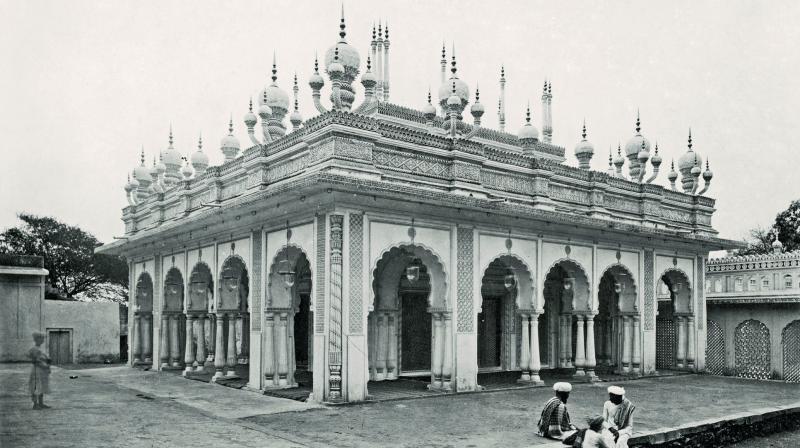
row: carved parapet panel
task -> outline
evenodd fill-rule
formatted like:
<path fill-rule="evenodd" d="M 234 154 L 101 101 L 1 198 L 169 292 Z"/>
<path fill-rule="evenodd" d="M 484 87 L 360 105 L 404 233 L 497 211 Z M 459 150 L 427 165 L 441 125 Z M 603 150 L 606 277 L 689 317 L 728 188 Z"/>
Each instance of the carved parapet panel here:
<path fill-rule="evenodd" d="M 244 179 L 238 179 L 232 180 L 226 185 L 222 186 L 219 195 L 222 200 L 230 198 L 238 195 L 244 192 L 245 188 L 245 184 L 246 178 Z"/>
<path fill-rule="evenodd" d="M 484 169 L 480 172 L 481 178 L 481 183 L 485 186 L 491 188 L 510 192 L 530 195 L 534 195 L 534 180 L 529 177 Z"/>
<path fill-rule="evenodd" d="M 661 218 L 661 206 L 660 202 L 654 200 L 648 199 L 643 199 L 641 202 L 641 214 L 646 217 Z"/>
<path fill-rule="evenodd" d="M 569 187 L 570 186 L 556 185 L 549 183 L 549 194 L 550 198 L 555 200 L 588 205 L 590 202 L 589 193 L 585 191 Z"/>
<path fill-rule="evenodd" d="M 307 162 L 309 166 L 333 157 L 335 144 L 332 138 L 311 146 L 308 151 Z"/>
<path fill-rule="evenodd" d="M 208 187 L 209 187 L 208 196 L 208 200 L 215 202 L 222 200 L 222 182 L 217 178 L 213 178 L 209 180 Z"/>
<path fill-rule="evenodd" d="M 453 161 L 453 176 L 456 180 L 460 180 L 475 183 L 479 183 L 481 179 L 481 170 L 479 165 L 463 161 Z"/>
<path fill-rule="evenodd" d="M 674 209 L 672 208 L 660 207 L 660 216 L 669 221 L 673 221 L 682 224 L 689 224 L 693 223 L 694 219 L 693 213 L 683 210 Z"/>
<path fill-rule="evenodd" d="M 373 157 L 372 155 L 373 143 L 362 141 L 360 140 L 336 137 L 334 140 L 334 156 L 341 159 L 356 160 L 371 162 Z"/>
<path fill-rule="evenodd" d="M 432 156 L 417 154 L 410 155 L 408 152 L 404 152 L 381 148 L 377 148 L 373 150 L 374 163 L 377 167 L 395 170 L 443 179 L 448 179 L 452 177 L 452 164 L 444 159 Z"/>
<path fill-rule="evenodd" d="M 276 163 L 269 167 L 269 169 L 261 172 L 261 174 L 265 176 L 262 182 L 264 184 L 269 184 L 273 183 L 297 173 L 305 169 L 309 163 L 310 155 L 303 155 L 295 158 Z"/>

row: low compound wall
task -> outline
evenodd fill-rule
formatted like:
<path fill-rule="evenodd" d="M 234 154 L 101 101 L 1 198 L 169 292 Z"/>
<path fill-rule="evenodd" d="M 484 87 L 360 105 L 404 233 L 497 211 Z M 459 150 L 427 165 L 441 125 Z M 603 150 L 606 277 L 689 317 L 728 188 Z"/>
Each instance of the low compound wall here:
<path fill-rule="evenodd" d="M 102 362 L 118 362 L 120 357 L 120 306 L 116 303 L 108 303 L 46 300 L 44 300 L 44 331 L 48 338 L 45 345 L 47 350 L 51 332 L 60 331 L 69 333 L 69 339 L 72 362 L 77 363 Z"/>

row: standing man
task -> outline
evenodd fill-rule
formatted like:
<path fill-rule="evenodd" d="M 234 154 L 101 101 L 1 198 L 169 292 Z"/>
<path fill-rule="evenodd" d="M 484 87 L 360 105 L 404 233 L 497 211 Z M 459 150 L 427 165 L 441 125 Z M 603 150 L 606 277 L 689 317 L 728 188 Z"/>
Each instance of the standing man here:
<path fill-rule="evenodd" d="M 566 406 L 572 387 L 570 383 L 564 382 L 558 382 L 553 385 L 555 396 L 546 402 L 539 421 L 537 425 L 539 435 L 544 437 L 561 440 L 573 434 L 577 429 L 570 421 L 570 417 Z"/>
<path fill-rule="evenodd" d="M 635 410 L 635 406 L 628 399 L 624 397 L 625 393 L 624 388 L 617 386 L 611 386 L 607 388 L 609 395 L 609 400 L 604 403 L 603 412 L 604 426 L 614 435 L 616 442 L 616 448 L 628 448 L 628 440 L 632 435 L 633 431 L 632 426 L 632 415 Z"/>

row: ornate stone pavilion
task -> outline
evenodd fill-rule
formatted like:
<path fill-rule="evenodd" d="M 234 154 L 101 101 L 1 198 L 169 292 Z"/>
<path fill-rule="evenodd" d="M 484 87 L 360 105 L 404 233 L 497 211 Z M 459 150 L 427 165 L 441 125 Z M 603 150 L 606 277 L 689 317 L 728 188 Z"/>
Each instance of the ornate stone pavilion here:
<path fill-rule="evenodd" d="M 479 372 L 516 371 L 520 382 L 541 384 L 541 369 L 564 369 L 578 380 L 591 380 L 607 370 L 636 376 L 656 371 L 656 346 L 663 337 L 656 323 L 658 312 L 676 316 L 679 328 L 674 368 L 698 370 L 705 366 L 706 316 L 702 284 L 708 251 L 737 247 L 739 243 L 718 238 L 711 224 L 715 201 L 705 195 L 713 175 L 692 146 L 679 158 L 680 190 L 674 165 L 668 176 L 671 189 L 654 184 L 662 159 L 642 133 L 638 116 L 634 134 L 602 173 L 588 169 L 594 148 L 585 135 L 574 149 L 580 168 L 567 166 L 564 148 L 552 143 L 552 86 L 546 82 L 541 98 L 543 123 L 541 134 L 529 115 L 517 135 L 505 132 L 505 93 L 499 100 L 499 131 L 481 126 L 484 107 L 458 74 L 455 56 L 449 62 L 443 50 L 437 103 L 431 99 L 418 110 L 389 103 L 389 29 L 378 29 L 366 60 L 347 41 L 343 16 L 338 37 L 309 81 L 318 115 L 305 121 L 298 112 L 298 85 L 294 82 L 294 104 L 278 84 L 275 64 L 272 79 L 244 117 L 249 140 L 242 151 L 232 127 L 220 144 L 225 163 L 211 167 L 201 145 L 184 166 L 171 138 L 154 167 L 145 167 L 144 154 L 125 188 L 129 204 L 124 209 L 125 237 L 98 250 L 129 258 L 132 293 L 132 362 L 182 370 L 188 376 L 213 369 L 216 378 L 238 375 L 245 368 L 250 389 L 292 388 L 298 376 L 312 373 L 314 401 L 358 401 L 366 399 L 370 382 L 413 376 L 429 377 L 430 388 L 451 391 L 477 390 Z M 671 288 L 666 309 L 657 306 L 656 285 L 660 278 Z M 354 84 L 358 79 L 365 92 L 359 100 Z M 462 117 L 467 109 L 473 119 L 471 125 Z M 503 92 L 506 81 L 504 70 L 499 81 Z"/>
<path fill-rule="evenodd" d="M 782 243 L 776 240 L 773 244 L 773 254 L 728 257 L 709 260 L 705 285 L 708 307 L 706 367 L 710 373 L 761 379 L 782 379 L 788 382 L 800 382 L 800 252 L 782 253 Z"/>

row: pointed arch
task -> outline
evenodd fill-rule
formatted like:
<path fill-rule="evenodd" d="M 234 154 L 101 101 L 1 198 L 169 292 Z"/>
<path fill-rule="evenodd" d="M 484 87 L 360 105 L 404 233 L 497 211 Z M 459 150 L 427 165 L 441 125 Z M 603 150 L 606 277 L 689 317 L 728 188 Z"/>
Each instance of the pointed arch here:
<path fill-rule="evenodd" d="M 187 311 L 207 312 L 209 308 L 209 302 L 213 299 L 214 289 L 214 275 L 211 269 L 207 263 L 203 261 L 198 261 L 192 268 L 189 278 L 189 292 L 187 296 Z"/>
<path fill-rule="evenodd" d="M 182 311 L 184 299 L 184 282 L 183 275 L 179 268 L 172 266 L 167 272 L 164 278 L 164 292 L 163 309 L 166 311 Z"/>
<path fill-rule="evenodd" d="M 517 284 L 516 289 L 516 305 L 521 309 L 530 309 L 534 308 L 535 300 L 535 282 L 532 271 L 529 266 L 522 257 L 512 252 L 508 252 L 496 256 L 488 261 L 485 265 L 481 267 L 480 273 L 484 279 L 490 267 L 498 261 L 507 267 L 513 269 Z"/>
<path fill-rule="evenodd" d="M 387 303 L 396 302 L 398 285 L 397 280 L 408 263 L 408 256 L 419 258 L 428 271 L 431 289 L 428 299 L 430 307 L 445 308 L 452 308 L 447 285 L 448 280 L 446 267 L 441 261 L 441 257 L 430 248 L 418 243 L 394 245 L 382 251 L 380 256 L 374 264 L 372 270 L 372 279 L 373 299 L 370 304 L 370 310 L 375 309 L 379 301 Z"/>

